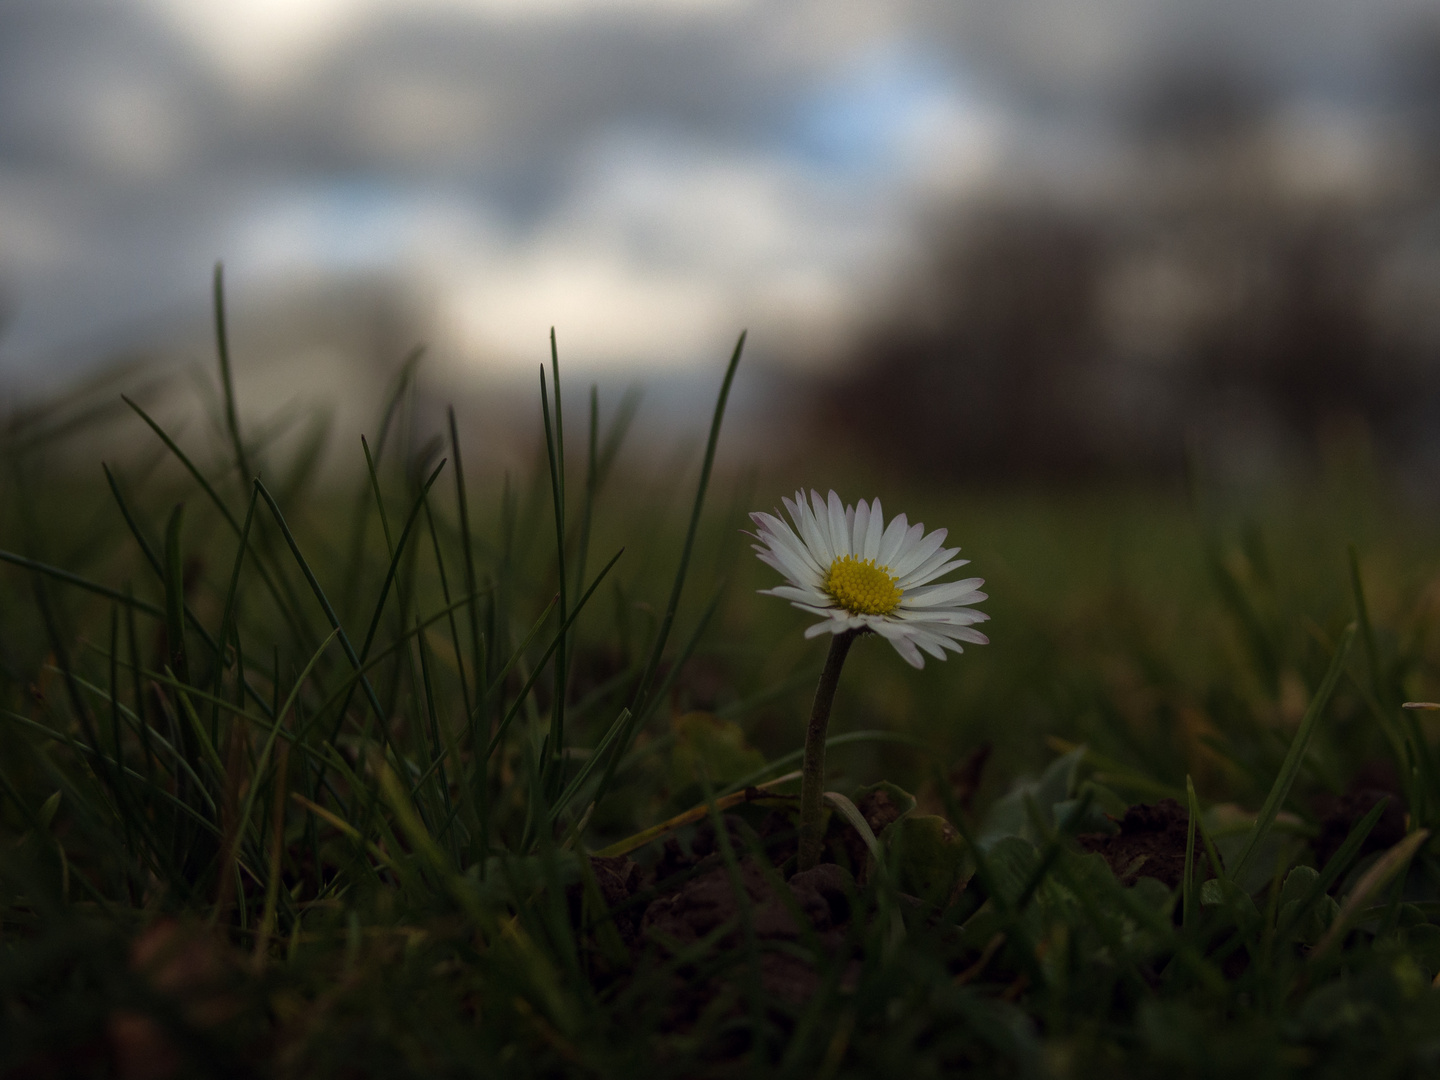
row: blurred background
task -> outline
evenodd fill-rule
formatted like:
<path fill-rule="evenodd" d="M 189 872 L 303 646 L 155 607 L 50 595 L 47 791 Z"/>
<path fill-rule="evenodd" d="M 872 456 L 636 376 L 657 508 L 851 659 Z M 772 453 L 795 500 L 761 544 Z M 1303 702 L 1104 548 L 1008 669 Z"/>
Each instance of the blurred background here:
<path fill-rule="evenodd" d="M 0 0 L 0 419 L 0 546 L 114 585 L 147 573 L 111 500 L 132 491 L 142 532 L 157 538 L 176 497 L 199 497 L 118 391 L 144 402 L 237 509 L 250 494 L 217 384 L 210 273 L 223 260 L 243 438 L 352 620 L 384 572 L 357 435 L 367 433 L 396 522 L 445 446 L 445 404 L 455 403 L 481 553 L 508 574 L 521 551 L 527 599 L 496 625 L 519 636 L 550 595 L 549 492 L 535 382 L 557 328 L 572 479 L 585 474 L 587 384 L 599 385 L 601 446 L 625 426 L 622 394 L 644 389 L 631 437 L 595 520 L 595 552 L 629 549 L 576 662 L 583 693 L 621 677 L 668 591 L 716 389 L 739 330 L 750 330 L 679 624 L 689 635 L 717 581 L 730 589 L 674 692 L 673 714 L 715 710 L 772 757 L 796 746 L 824 644 L 800 638 L 801 615 L 753 592 L 775 582 L 738 535 L 746 514 L 802 484 L 883 498 L 887 510 L 950 528 L 990 591 L 992 645 L 916 675 L 885 649 L 857 649 L 837 728 L 889 728 L 923 736 L 947 766 L 993 741 L 993 790 L 1052 755 L 1051 734 L 1088 745 L 1182 791 L 1186 772 L 1241 799 L 1271 775 L 1364 585 L 1380 636 L 1373 663 L 1412 699 L 1440 696 L 1440 8 L 1433 0 L 179 0 Z M 1375 730 L 1359 698 L 1349 701 L 1324 782 L 1337 792 L 1374 751 Z M 198 596 L 224 597 L 231 549 L 221 521 L 191 516 Z M 0 630 L 0 689 L 29 687 L 44 635 Z M 920 776 L 912 751 L 859 746 L 848 760 L 860 778 Z M 25 577 L 10 574 L 0 610 L 29 611 Z M 116 467 L 117 489 L 101 487 L 100 459 Z"/>
<path fill-rule="evenodd" d="M 259 413 L 300 397 L 326 401 L 348 440 L 412 344 L 427 342 L 426 384 L 437 397 L 499 401 L 523 391 L 530 431 L 534 374 L 555 325 L 566 370 L 611 392 L 635 380 L 648 387 L 647 424 L 684 426 L 706 410 L 726 354 L 742 326 L 752 334 L 740 399 L 738 454 L 838 446 L 873 464 L 969 482 L 1177 477 L 1198 452 L 1214 472 L 1244 480 L 1305 468 L 1337 444 L 1364 444 L 1415 492 L 1431 491 L 1440 475 L 1440 8 L 1427 0 L 828 0 L 6 0 L 0 7 L 0 404 L 13 409 L 118 361 L 209 365 L 209 270 L 225 260 L 242 400 Z"/>

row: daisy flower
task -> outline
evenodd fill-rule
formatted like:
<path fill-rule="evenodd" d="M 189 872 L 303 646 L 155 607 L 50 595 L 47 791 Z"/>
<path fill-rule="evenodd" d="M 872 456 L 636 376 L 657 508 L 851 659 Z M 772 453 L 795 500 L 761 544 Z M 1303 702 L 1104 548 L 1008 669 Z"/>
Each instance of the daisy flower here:
<path fill-rule="evenodd" d="M 826 501 L 813 489 L 809 500 L 798 490 L 794 500 L 782 499 L 794 527 L 777 514 L 752 513 L 758 558 L 784 575 L 788 583 L 760 592 L 789 600 L 793 606 L 823 618 L 806 630 L 806 637 L 866 630 L 883 636 L 914 668 L 924 667 L 924 652 L 943 661 L 946 649 L 962 652 L 961 641 L 986 645 L 988 638 L 973 627 L 990 616 L 967 606 L 985 600 L 980 577 L 940 583 L 937 579 L 969 561 L 954 558 L 960 549 L 942 547 L 948 531 L 941 529 L 926 533 L 921 522 L 910 526 L 904 513 L 885 524 L 879 499 L 846 507 L 832 489 Z"/>

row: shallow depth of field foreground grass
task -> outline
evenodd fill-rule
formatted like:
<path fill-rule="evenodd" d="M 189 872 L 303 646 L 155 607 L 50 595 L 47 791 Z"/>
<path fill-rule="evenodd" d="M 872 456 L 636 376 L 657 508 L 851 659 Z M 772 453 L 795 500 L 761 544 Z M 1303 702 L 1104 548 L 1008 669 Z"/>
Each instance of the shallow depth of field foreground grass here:
<path fill-rule="evenodd" d="M 1439 758 L 1432 715 L 1400 704 L 1440 693 L 1433 617 L 1440 602 L 1440 529 L 1392 509 L 1377 483 L 1340 469 L 1309 492 L 1244 508 L 1211 492 L 1037 496 L 864 488 L 838 461 L 798 476 L 734 479 L 722 427 L 682 475 L 625 472 L 628 411 L 605 417 L 551 365 L 544 386 L 547 446 L 533 475 L 506 476 L 464 454 L 464 416 L 424 431 L 411 408 L 409 368 L 343 482 L 316 471 L 317 451 L 242 425 L 223 363 L 216 393 L 181 432 L 120 401 L 125 421 L 92 415 L 86 395 L 17 417 L 4 434 L 0 516 L 0 1072 L 7 1076 L 1009 1076 L 1414 1075 L 1440 1070 Z M 737 531 L 799 483 L 866 497 L 950 531 L 988 582 L 991 644 L 914 672 L 878 640 L 860 641 L 843 676 L 831 731 L 831 813 L 821 867 L 795 875 L 795 781 L 803 724 L 826 645 L 803 639 L 804 617 L 754 589 L 777 583 Z M 117 440 L 105 472 L 60 449 L 100 422 Z"/>

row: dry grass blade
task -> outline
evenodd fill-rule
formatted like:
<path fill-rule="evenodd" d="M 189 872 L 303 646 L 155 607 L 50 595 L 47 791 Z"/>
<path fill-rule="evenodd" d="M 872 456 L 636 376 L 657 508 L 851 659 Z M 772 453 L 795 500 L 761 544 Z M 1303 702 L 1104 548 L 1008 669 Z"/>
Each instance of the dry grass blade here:
<path fill-rule="evenodd" d="M 1412 833 L 1381 856 L 1364 874 L 1347 897 L 1331 925 L 1312 953 L 1311 960 L 1318 960 L 1325 956 L 1338 942 L 1342 941 L 1357 918 L 1367 907 L 1371 898 L 1393 880 L 1427 841 L 1430 835 L 1428 830 L 1422 828 Z"/>

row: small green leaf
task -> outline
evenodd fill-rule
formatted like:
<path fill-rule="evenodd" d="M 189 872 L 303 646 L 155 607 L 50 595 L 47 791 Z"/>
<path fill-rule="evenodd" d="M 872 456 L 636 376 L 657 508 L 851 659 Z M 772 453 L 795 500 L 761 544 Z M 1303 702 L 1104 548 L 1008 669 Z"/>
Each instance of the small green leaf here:
<path fill-rule="evenodd" d="M 939 815 L 915 815 L 911 814 L 891 824 L 885 832 L 893 856 L 899 886 L 905 892 L 942 905 L 947 903 L 966 876 L 967 861 L 967 846 L 951 824 Z"/>
<path fill-rule="evenodd" d="M 1040 853 L 1030 841 L 1018 836 L 1009 836 L 998 839 L 985 853 L 994 882 L 994 887 L 1008 905 L 1014 903 L 1040 863 Z"/>
<path fill-rule="evenodd" d="M 1081 746 L 1057 759 L 1048 766 L 1033 789 L 1033 796 L 1043 811 L 1053 808 L 1055 804 L 1063 802 L 1075 795 L 1078 770 L 1085 756 L 1086 748 Z M 1046 823 L 1054 827 L 1053 813 L 1052 820 Z"/>
<path fill-rule="evenodd" d="M 1306 866 L 1297 866 L 1291 870 L 1286 877 L 1281 891 L 1280 902 L 1281 906 L 1304 899 L 1319 878 L 1319 874 L 1314 868 Z"/>
<path fill-rule="evenodd" d="M 62 797 L 62 792 L 58 790 L 47 798 L 40 808 L 37 817 L 38 823 L 41 828 L 48 830 L 59 808 Z"/>
<path fill-rule="evenodd" d="M 1426 974 L 1432 980 L 1440 969 L 1440 927 L 1426 924 L 1407 928 L 1404 932 L 1406 945 L 1410 955 Z"/>
<path fill-rule="evenodd" d="M 853 796 L 853 800 L 857 805 L 861 803 L 869 796 L 882 791 L 903 818 L 915 808 L 917 800 L 912 794 L 892 782 L 883 780 L 857 789 Z"/>
<path fill-rule="evenodd" d="M 1128 891 L 1141 903 L 1151 910 L 1168 913 L 1171 908 L 1173 895 L 1170 889 L 1157 879 L 1149 876 L 1138 876 Z"/>
<path fill-rule="evenodd" d="M 671 753 L 670 772 L 673 788 L 678 791 L 699 781 L 701 763 L 713 783 L 723 786 L 762 767 L 765 763 L 763 755 L 747 743 L 743 729 L 733 721 L 724 721 L 707 712 L 691 712 L 676 718 L 672 725 L 676 739 Z"/>
<path fill-rule="evenodd" d="M 1086 747 L 1080 746 L 1052 762 L 1038 780 L 1023 781 L 1015 785 L 1011 792 L 996 801 L 987 813 L 976 841 L 983 848 L 988 848 L 1002 838 L 1010 836 L 1021 837 L 1031 841 L 1039 840 L 1026 806 L 1032 799 L 1039 810 L 1041 821 L 1047 829 L 1054 829 L 1058 820 L 1056 804 L 1063 804 L 1075 795 L 1078 769 L 1086 754 Z"/>
<path fill-rule="evenodd" d="M 1054 804 L 1051 810 L 1055 823 L 1069 822 L 1071 834 L 1098 833 L 1113 835 L 1119 833 L 1120 829 L 1116 819 L 1122 818 L 1128 808 L 1128 804 L 1111 790 L 1104 786 L 1087 781 L 1080 785 L 1080 798 L 1072 798 Z M 1088 801 L 1081 814 L 1071 821 L 1071 816 L 1080 806 L 1082 799 L 1088 795 Z"/>
<path fill-rule="evenodd" d="M 1203 906 L 1222 908 L 1230 912 L 1238 924 L 1245 925 L 1260 918 L 1259 912 L 1250 896 L 1241 888 L 1233 882 L 1219 879 L 1208 879 L 1201 887 L 1201 902 Z"/>
<path fill-rule="evenodd" d="M 1278 926 L 1291 927 L 1290 934 L 1293 939 L 1308 945 L 1314 945 L 1322 938 L 1338 913 L 1339 907 L 1334 898 L 1327 895 L 1317 902 L 1308 906 L 1307 911 L 1304 899 L 1282 901 L 1279 913 Z"/>

